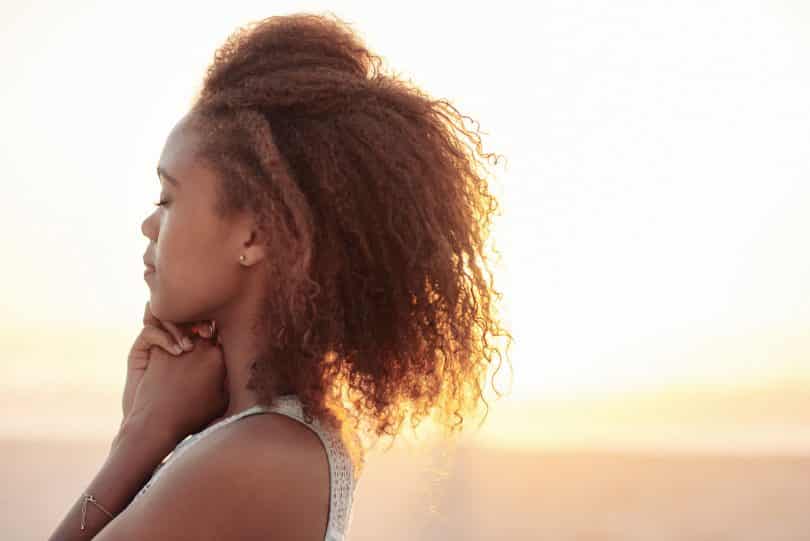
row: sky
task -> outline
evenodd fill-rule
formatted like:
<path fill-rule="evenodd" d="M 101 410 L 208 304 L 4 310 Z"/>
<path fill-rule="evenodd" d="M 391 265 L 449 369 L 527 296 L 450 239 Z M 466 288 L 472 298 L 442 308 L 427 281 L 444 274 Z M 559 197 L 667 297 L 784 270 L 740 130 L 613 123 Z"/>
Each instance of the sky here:
<path fill-rule="evenodd" d="M 191 13 L 187 4 L 87 2 L 4 2 L 0 9 L 0 119 L 0 160 L 4 197 L 0 202 L 3 253 L 0 339 L 9 355 L 0 364 L 5 409 L 20 410 L 29 391 L 79 394 L 91 389 L 112 397 L 122 385 L 126 353 L 139 330 L 148 289 L 142 278 L 142 255 L 149 243 L 139 229 L 160 191 L 154 169 L 169 130 L 184 113 L 217 46 L 239 25 L 270 15 L 327 9 L 349 22 L 389 67 L 436 97 L 444 97 L 481 124 L 485 150 L 505 155 L 507 165 L 496 169 L 492 189 L 502 198 L 493 238 L 502 256 L 495 283 L 504 294 L 503 315 L 513 334 L 511 387 L 505 378 L 499 386 L 517 400 L 574 399 L 682 385 L 748 386 L 810 379 L 810 253 L 806 240 L 810 227 L 810 7 L 800 2 L 650 1 L 520 3 L 412 2 L 406 7 L 360 2 L 199 2 Z"/>

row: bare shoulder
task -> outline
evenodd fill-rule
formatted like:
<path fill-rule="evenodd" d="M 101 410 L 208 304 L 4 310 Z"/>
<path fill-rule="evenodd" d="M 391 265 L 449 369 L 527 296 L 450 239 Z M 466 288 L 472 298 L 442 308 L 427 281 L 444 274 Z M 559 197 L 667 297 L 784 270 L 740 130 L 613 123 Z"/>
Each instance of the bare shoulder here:
<path fill-rule="evenodd" d="M 324 540 L 330 500 L 328 459 L 318 436 L 303 424 L 280 414 L 269 413 L 246 417 L 219 429 L 197 443 L 175 461 L 145 495 L 134 502 L 103 529 L 97 537 L 101 541 L 124 539 L 253 539 Z"/>

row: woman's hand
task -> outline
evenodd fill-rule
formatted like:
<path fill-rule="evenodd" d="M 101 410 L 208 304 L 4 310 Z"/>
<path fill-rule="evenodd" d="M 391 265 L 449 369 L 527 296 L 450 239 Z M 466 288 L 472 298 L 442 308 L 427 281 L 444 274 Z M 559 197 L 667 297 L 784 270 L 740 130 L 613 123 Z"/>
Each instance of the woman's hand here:
<path fill-rule="evenodd" d="M 192 346 L 184 346 L 182 340 L 185 336 L 190 339 L 195 334 L 204 338 L 212 338 L 212 329 L 210 323 L 203 321 L 188 325 L 178 325 L 160 320 L 152 314 L 147 300 L 143 318 L 144 327 L 135 340 L 128 356 L 126 379 L 122 400 L 123 419 L 127 418 L 132 408 L 133 400 L 139 385 L 149 363 L 151 352 L 158 348 L 173 355 L 179 355 L 193 347 L 193 339 L 191 342 Z M 176 351 L 177 346 L 182 348 Z"/>
<path fill-rule="evenodd" d="M 225 382 L 226 368 L 222 346 L 215 341 L 193 336 L 194 349 L 178 355 L 170 354 L 159 348 L 151 348 L 149 362 L 135 394 L 129 416 L 137 424 L 162 433 L 168 433 L 178 441 L 187 435 L 198 431 L 227 410 L 228 396 Z"/>

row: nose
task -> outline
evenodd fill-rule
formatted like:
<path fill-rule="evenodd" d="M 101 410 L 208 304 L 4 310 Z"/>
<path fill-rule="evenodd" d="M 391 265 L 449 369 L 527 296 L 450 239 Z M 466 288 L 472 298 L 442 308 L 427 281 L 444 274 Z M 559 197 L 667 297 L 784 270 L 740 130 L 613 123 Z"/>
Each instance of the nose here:
<path fill-rule="evenodd" d="M 142 234 L 151 240 L 156 241 L 156 233 L 157 231 L 154 218 L 155 218 L 155 212 L 152 212 L 142 223 L 141 228 Z"/>

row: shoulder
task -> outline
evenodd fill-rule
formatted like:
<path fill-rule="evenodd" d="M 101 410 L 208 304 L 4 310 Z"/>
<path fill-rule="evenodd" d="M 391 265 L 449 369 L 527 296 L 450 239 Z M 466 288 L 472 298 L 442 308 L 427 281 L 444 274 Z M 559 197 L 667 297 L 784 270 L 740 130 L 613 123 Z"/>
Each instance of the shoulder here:
<path fill-rule="evenodd" d="M 112 521 L 102 532 L 106 532 L 117 521 L 121 539 L 207 539 L 234 538 L 323 539 L 327 524 L 330 500 L 328 459 L 317 434 L 299 422 L 279 414 L 268 413 L 246 417 L 219 429 L 199 441 L 172 464 L 144 497 L 140 498 Z M 99 538 L 108 540 L 120 539 L 116 536 Z"/>

